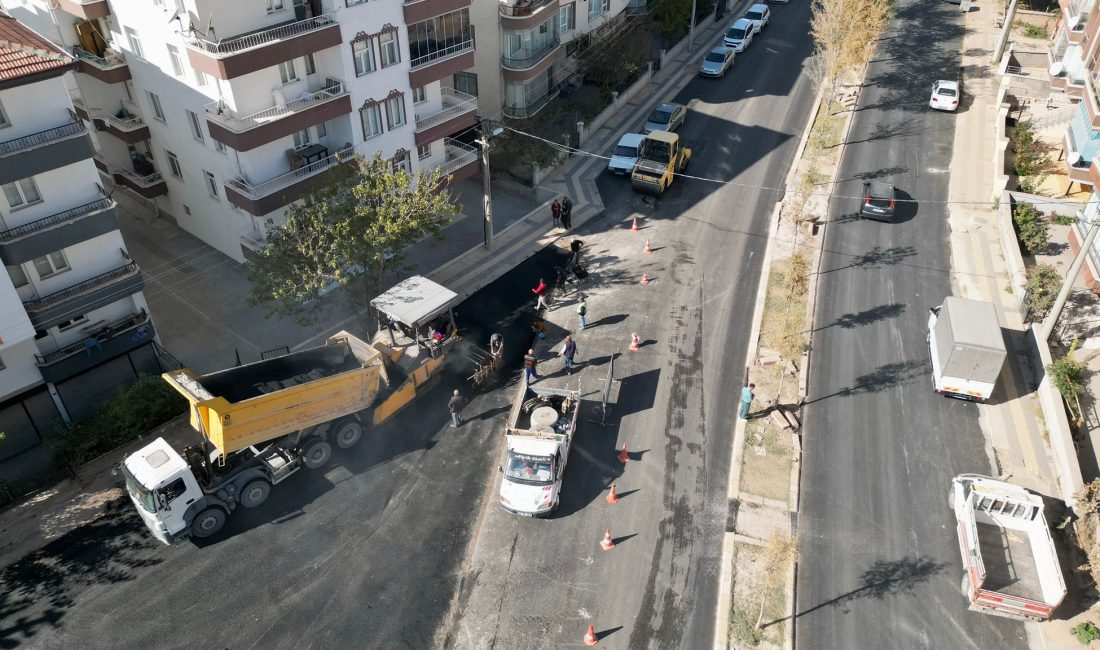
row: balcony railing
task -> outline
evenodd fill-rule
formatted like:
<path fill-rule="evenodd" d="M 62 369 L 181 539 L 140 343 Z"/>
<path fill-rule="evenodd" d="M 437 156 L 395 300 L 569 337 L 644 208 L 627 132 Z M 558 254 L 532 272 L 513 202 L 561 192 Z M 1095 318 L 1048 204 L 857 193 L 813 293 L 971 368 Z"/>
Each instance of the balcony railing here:
<path fill-rule="evenodd" d="M 133 275 L 140 271 L 136 263 L 130 263 L 94 277 L 60 291 L 35 299 L 22 302 L 26 310 L 33 311 L 38 311 L 59 303 L 93 289 Z"/>
<path fill-rule="evenodd" d="M 499 9 L 501 16 L 514 17 L 522 17 L 531 15 L 544 6 L 554 1 L 552 0 L 530 0 L 532 1 L 519 2 L 512 4 L 500 3 Z"/>
<path fill-rule="evenodd" d="M 97 343 L 109 340 L 115 337 L 136 329 L 149 322 L 148 314 L 143 310 L 137 313 L 133 313 L 115 321 L 108 323 L 97 329 L 88 333 L 86 339 L 62 348 L 44 355 L 35 355 L 36 365 L 45 366 L 54 364 L 66 358 L 81 354 L 90 355 L 91 351 L 96 346 L 85 342 L 93 340 Z"/>
<path fill-rule="evenodd" d="M 517 56 L 510 56 L 502 55 L 501 60 L 504 67 L 515 70 L 525 70 L 533 67 L 547 56 L 557 49 L 560 45 L 559 37 L 555 34 L 552 40 L 541 47 L 537 50 L 531 50 L 516 52 Z"/>
<path fill-rule="evenodd" d="M 92 213 L 107 209 L 114 205 L 114 200 L 107 198 L 92 202 L 4 231 L 0 232 L 0 242 L 8 242 L 49 227 L 55 225 L 86 216 Z"/>
<path fill-rule="evenodd" d="M 444 138 L 445 156 L 445 160 L 441 163 L 433 167 L 433 170 L 438 170 L 443 179 L 458 169 L 477 159 L 478 155 L 478 150 L 474 147 L 460 142 L 451 138 Z"/>
<path fill-rule="evenodd" d="M 504 107 L 502 111 L 505 116 L 515 119 L 526 119 L 532 117 L 544 108 L 553 99 L 558 96 L 563 83 L 560 82 L 553 85 L 548 88 L 546 94 L 523 106 L 512 106 Z"/>
<path fill-rule="evenodd" d="M 435 50 L 417 56 L 418 52 L 413 51 L 413 44 L 410 44 L 410 64 L 412 68 L 417 68 L 454 55 L 473 49 L 475 45 L 474 36 L 474 28 L 470 25 L 468 38 L 453 43 Z"/>
<path fill-rule="evenodd" d="M 288 23 L 272 28 L 220 41 L 212 41 L 199 37 L 191 40 L 189 45 L 214 56 L 229 56 L 251 49 L 268 45 L 275 42 L 299 36 L 337 24 L 332 13 L 326 13 L 313 17 Z"/>
<path fill-rule="evenodd" d="M 644 15 L 652 12 L 653 6 L 655 4 L 655 0 L 630 0 L 624 12 L 629 16 L 632 15 Z"/>
<path fill-rule="evenodd" d="M 428 115 L 416 117 L 416 131 L 421 132 L 463 114 L 477 109 L 477 97 L 446 87 L 442 87 L 442 98 L 443 108 L 439 111 Z"/>
<path fill-rule="evenodd" d="M 152 187 L 164 181 L 162 175 L 158 172 L 154 172 L 148 175 L 143 176 L 129 169 L 122 169 L 114 172 L 126 178 L 141 187 L 148 188 Z"/>
<path fill-rule="evenodd" d="M 307 96 L 288 102 L 283 106 L 277 106 L 243 116 L 239 116 L 225 105 L 224 101 L 220 100 L 205 105 L 206 112 L 210 118 L 230 130 L 237 132 L 243 132 L 300 112 L 321 104 L 348 95 L 348 90 L 343 81 L 330 77 L 316 90 L 310 90 Z"/>
<path fill-rule="evenodd" d="M 103 70 L 109 70 L 128 65 L 122 53 L 112 50 L 106 52 L 107 57 L 102 57 L 81 48 L 73 46 L 72 50 L 74 56 L 95 66 Z"/>
<path fill-rule="evenodd" d="M 0 142 L 0 157 L 10 155 L 34 147 L 65 139 L 84 133 L 86 129 L 85 124 L 78 120 L 61 126 L 49 129 L 11 140 Z"/>
<path fill-rule="evenodd" d="M 254 184 L 243 178 L 236 178 L 226 181 L 226 185 L 242 195 L 255 200 L 271 194 L 331 168 L 350 159 L 353 153 L 352 148 L 345 148 L 338 151 L 329 157 L 260 183 Z"/>

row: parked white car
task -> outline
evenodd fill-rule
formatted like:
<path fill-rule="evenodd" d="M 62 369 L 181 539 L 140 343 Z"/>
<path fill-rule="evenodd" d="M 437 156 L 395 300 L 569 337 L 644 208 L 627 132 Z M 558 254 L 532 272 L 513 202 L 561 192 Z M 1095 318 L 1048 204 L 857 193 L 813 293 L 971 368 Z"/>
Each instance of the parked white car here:
<path fill-rule="evenodd" d="M 723 38 L 723 42 L 725 46 L 732 48 L 739 54 L 745 50 L 751 42 L 754 34 L 754 27 L 752 22 L 745 18 L 740 18 L 730 24 Z"/>
<path fill-rule="evenodd" d="M 622 136 L 613 151 L 607 167 L 610 173 L 621 175 L 630 175 L 636 166 L 639 155 L 639 148 L 645 136 L 634 133 L 629 133 Z"/>
<path fill-rule="evenodd" d="M 762 29 L 766 27 L 770 19 L 770 10 L 766 4 L 759 3 L 751 5 L 745 13 L 744 18 L 752 22 L 754 30 L 754 34 L 759 33 Z"/>
<path fill-rule="evenodd" d="M 929 106 L 934 109 L 946 111 L 955 111 L 958 106 L 960 98 L 959 84 L 955 81 L 943 80 L 939 80 L 933 83 Z"/>

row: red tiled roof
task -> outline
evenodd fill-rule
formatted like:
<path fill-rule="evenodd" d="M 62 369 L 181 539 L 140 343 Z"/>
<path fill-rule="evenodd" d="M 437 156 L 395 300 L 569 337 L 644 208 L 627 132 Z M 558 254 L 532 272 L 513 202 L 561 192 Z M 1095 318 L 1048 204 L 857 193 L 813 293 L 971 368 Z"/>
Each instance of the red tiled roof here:
<path fill-rule="evenodd" d="M 75 60 L 51 42 L 7 14 L 0 12 L 0 81 L 5 81 L 72 65 Z"/>

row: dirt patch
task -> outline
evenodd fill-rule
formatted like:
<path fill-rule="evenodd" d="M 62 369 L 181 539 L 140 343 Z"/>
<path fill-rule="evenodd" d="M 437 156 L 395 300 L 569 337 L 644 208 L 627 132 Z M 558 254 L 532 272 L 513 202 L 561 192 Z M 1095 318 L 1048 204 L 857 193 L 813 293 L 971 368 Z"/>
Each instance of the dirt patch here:
<path fill-rule="evenodd" d="M 783 648 L 784 640 L 784 625 L 780 621 L 785 616 L 786 606 L 782 581 L 767 579 L 764 547 L 738 543 L 733 558 L 733 594 L 729 630 L 730 648 L 739 649 L 758 648 L 767 650 Z"/>

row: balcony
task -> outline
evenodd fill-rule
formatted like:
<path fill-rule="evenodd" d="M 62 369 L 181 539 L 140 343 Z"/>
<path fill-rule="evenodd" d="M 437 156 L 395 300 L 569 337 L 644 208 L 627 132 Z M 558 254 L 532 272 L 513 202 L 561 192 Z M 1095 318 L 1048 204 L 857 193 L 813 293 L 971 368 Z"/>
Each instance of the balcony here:
<path fill-rule="evenodd" d="M 128 65 L 122 53 L 113 49 L 109 48 L 100 56 L 79 47 L 72 47 L 72 54 L 79 59 L 78 72 L 84 73 L 105 83 L 112 84 L 121 83 L 131 79 L 131 73 Z"/>
<path fill-rule="evenodd" d="M 81 121 L 74 120 L 63 125 L 0 143 L 0 184 L 4 184 L 91 158 L 94 152 L 85 124 Z"/>
<path fill-rule="evenodd" d="M 441 163 L 431 166 L 431 171 L 438 171 L 443 182 L 451 183 L 470 177 L 477 171 L 477 161 L 480 153 L 477 148 L 450 138 L 444 138 L 445 158 Z"/>
<path fill-rule="evenodd" d="M 416 114 L 416 125 L 415 140 L 418 145 L 430 143 L 444 136 L 472 126 L 476 123 L 477 97 L 446 87 L 442 87 L 442 109 L 430 114 Z"/>
<path fill-rule="evenodd" d="M 472 0 L 401 0 L 405 25 L 411 25 L 438 16 L 469 7 Z"/>
<path fill-rule="evenodd" d="M 349 144 L 334 154 L 316 162 L 308 164 L 266 181 L 253 183 L 242 177 L 235 178 L 225 182 L 226 195 L 230 203 L 255 216 L 265 215 L 300 198 L 322 186 L 327 179 L 327 171 L 352 158 L 353 151 Z"/>
<path fill-rule="evenodd" d="M 563 84 L 559 82 L 548 88 L 545 94 L 526 103 L 522 106 L 515 105 L 505 107 L 501 110 L 505 116 L 514 119 L 526 119 L 531 118 L 547 106 L 550 101 L 557 97 Z"/>
<path fill-rule="evenodd" d="M 502 55 L 501 60 L 503 67 L 510 70 L 521 71 L 529 70 L 534 67 L 549 55 L 557 50 L 560 45 L 560 41 L 556 33 L 552 40 L 536 48 L 530 49 L 524 48 L 512 53 L 511 57 L 507 55 Z"/>
<path fill-rule="evenodd" d="M 424 86 L 474 66 L 475 32 L 471 24 L 469 33 L 450 41 L 425 43 L 421 42 L 409 44 L 410 63 L 411 67 L 409 74 L 411 87 Z"/>
<path fill-rule="evenodd" d="M 322 14 L 222 40 L 214 41 L 199 36 L 188 41 L 188 57 L 192 66 L 219 79 L 231 79 L 332 47 L 340 45 L 342 41 L 339 27 L 333 14 Z"/>
<path fill-rule="evenodd" d="M 247 151 L 315 125 L 352 112 L 348 89 L 343 81 L 330 77 L 315 85 L 311 84 L 308 92 L 294 101 L 246 115 L 239 115 L 220 100 L 206 105 L 206 119 L 211 137 L 238 151 Z"/>
<path fill-rule="evenodd" d="M 513 3 L 499 2 L 499 11 L 502 27 L 507 30 L 517 30 L 533 28 L 557 12 L 559 8 L 559 0 L 527 0 Z"/>
<path fill-rule="evenodd" d="M 147 173 L 143 173 L 126 169 L 112 171 L 115 182 L 127 187 L 145 198 L 151 199 L 168 193 L 167 185 L 161 174 L 154 170 Z"/>
<path fill-rule="evenodd" d="M 115 201 L 104 198 L 0 232 L 0 260 L 6 265 L 17 265 L 118 229 Z"/>
<path fill-rule="evenodd" d="M 46 329 L 71 318 L 76 314 L 83 314 L 112 303 L 142 290 L 143 280 L 137 263 L 131 262 L 125 265 L 94 277 L 62 290 L 39 298 L 23 302 L 24 308 L 36 329 Z"/>
<path fill-rule="evenodd" d="M 84 106 L 84 112 L 91 117 L 97 131 L 108 133 L 125 143 L 132 144 L 148 140 L 151 136 L 149 129 L 141 116 L 135 115 L 124 108 L 114 113 Z"/>
<path fill-rule="evenodd" d="M 242 254 L 246 261 L 256 261 L 259 257 L 261 252 L 266 245 L 265 233 L 259 230 L 255 230 L 249 233 L 240 236 Z"/>
<path fill-rule="evenodd" d="M 149 343 L 154 340 L 156 333 L 148 314 L 143 310 L 112 322 L 86 327 L 81 330 L 88 335 L 84 340 L 44 355 L 36 355 L 36 364 L 47 382 L 58 383 Z"/>
<path fill-rule="evenodd" d="M 91 20 L 104 17 L 110 15 L 110 8 L 106 0 L 57 0 L 55 4 L 51 4 L 52 8 L 59 9 L 71 15 L 79 17 L 87 20 Z"/>

